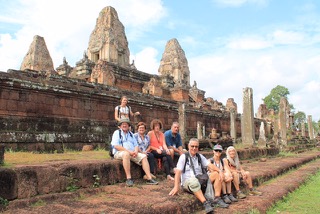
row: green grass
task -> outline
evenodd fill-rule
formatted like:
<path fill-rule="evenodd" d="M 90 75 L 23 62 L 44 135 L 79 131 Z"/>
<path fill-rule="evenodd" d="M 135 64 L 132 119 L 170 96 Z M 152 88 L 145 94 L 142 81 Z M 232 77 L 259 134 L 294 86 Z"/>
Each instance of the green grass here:
<path fill-rule="evenodd" d="M 4 157 L 4 164 L 3 166 L 7 168 L 13 167 L 17 165 L 23 164 L 24 165 L 32 164 L 36 164 L 55 161 L 59 161 L 80 160 L 105 160 L 110 158 L 108 153 L 109 152 L 104 150 L 100 149 L 102 150 L 86 151 L 67 151 L 63 153 L 44 153 L 22 152 L 5 152 Z"/>
<path fill-rule="evenodd" d="M 282 200 L 276 203 L 272 208 L 267 211 L 267 214 L 282 213 L 306 213 L 308 214 L 319 213 L 320 207 L 319 198 L 320 200 L 320 172 L 310 178 L 306 183 L 302 185 L 295 191 L 289 194 Z"/>

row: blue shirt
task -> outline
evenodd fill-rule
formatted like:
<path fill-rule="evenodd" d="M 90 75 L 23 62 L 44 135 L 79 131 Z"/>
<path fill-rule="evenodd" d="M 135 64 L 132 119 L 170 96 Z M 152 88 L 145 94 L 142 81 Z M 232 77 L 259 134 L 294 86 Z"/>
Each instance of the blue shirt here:
<path fill-rule="evenodd" d="M 136 146 L 138 146 L 137 142 L 132 133 L 127 132 L 126 134 L 121 130 L 116 130 L 113 134 L 111 144 L 113 147 L 113 154 L 114 154 L 119 150 L 116 150 L 114 146 L 119 145 L 130 151 L 134 151 Z M 121 131 L 121 138 L 119 135 L 119 131 Z"/>
<path fill-rule="evenodd" d="M 181 146 L 182 146 L 182 144 L 181 137 L 179 133 L 178 132 L 175 137 L 174 135 L 173 137 L 171 129 L 169 130 L 168 130 L 164 133 L 167 146 L 172 146 L 176 148 L 177 148 Z"/>
<path fill-rule="evenodd" d="M 140 133 L 135 133 L 134 136 L 138 144 L 139 148 L 142 152 L 145 152 L 149 146 L 150 144 L 150 140 L 148 135 L 144 135 L 144 140 L 142 140 L 139 134 Z"/>

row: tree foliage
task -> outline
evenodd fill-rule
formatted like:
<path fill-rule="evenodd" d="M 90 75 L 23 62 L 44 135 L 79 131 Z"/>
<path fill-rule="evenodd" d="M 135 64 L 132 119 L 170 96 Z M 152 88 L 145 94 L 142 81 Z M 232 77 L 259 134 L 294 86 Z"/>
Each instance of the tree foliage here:
<path fill-rule="evenodd" d="M 266 96 L 266 97 L 262 99 L 266 105 L 266 106 L 268 109 L 272 109 L 276 111 L 277 113 L 279 110 L 279 106 L 281 97 L 284 97 L 288 99 L 288 95 L 290 94 L 289 90 L 286 87 L 278 85 L 276 87 L 271 90 L 270 94 Z M 290 105 L 290 108 L 293 109 L 293 105 Z"/>
<path fill-rule="evenodd" d="M 300 111 L 298 111 L 298 112 L 294 114 L 294 124 L 300 128 L 301 128 L 301 124 L 306 122 L 306 114 L 304 112 Z"/>

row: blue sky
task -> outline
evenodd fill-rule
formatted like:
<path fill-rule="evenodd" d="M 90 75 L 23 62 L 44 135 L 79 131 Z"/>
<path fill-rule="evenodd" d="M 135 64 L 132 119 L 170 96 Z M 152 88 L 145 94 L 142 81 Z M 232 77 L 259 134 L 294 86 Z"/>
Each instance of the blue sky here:
<path fill-rule="evenodd" d="M 226 104 L 227 98 L 234 98 L 240 113 L 242 112 L 242 88 L 253 87 L 254 109 L 257 110 L 263 98 L 269 94 L 271 89 L 279 85 L 287 87 L 290 91 L 289 102 L 294 105 L 296 111 L 302 111 L 312 116 L 315 121 L 320 120 L 320 110 L 317 106 L 320 102 L 320 1 L 314 0 L 165 0 L 83 0 L 79 1 L 73 0 L 66 1 L 58 0 L 0 0 L 0 71 L 6 71 L 10 69 L 19 69 L 22 61 L 32 41 L 34 35 L 39 35 L 44 37 L 56 69 L 61 64 L 64 56 L 72 67 L 81 59 L 88 45 L 89 39 L 99 13 L 106 6 L 112 6 L 117 10 L 119 18 L 125 27 L 131 56 L 135 61 L 137 69 L 148 73 L 157 74 L 162 54 L 168 40 L 176 38 L 185 52 L 189 65 L 191 76 L 191 82 L 196 81 L 198 88 L 207 91 L 205 95 Z"/>

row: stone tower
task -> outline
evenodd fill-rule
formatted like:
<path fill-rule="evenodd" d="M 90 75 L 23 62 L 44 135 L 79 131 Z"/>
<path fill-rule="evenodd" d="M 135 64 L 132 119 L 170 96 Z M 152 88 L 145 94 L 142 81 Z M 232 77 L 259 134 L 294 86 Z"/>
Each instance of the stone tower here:
<path fill-rule="evenodd" d="M 87 53 L 90 60 L 96 63 L 100 60 L 103 60 L 114 63 L 120 66 L 129 66 L 129 60 L 130 52 L 128 46 L 128 42 L 125 34 L 125 30 L 123 24 L 119 20 L 116 10 L 112 7 L 108 6 L 103 9 L 100 13 L 98 19 L 97 17 L 96 25 L 90 36 L 89 45 Z"/>
<path fill-rule="evenodd" d="M 188 62 L 186 58 L 185 54 L 178 41 L 176 38 L 169 40 L 166 45 L 160 64 L 158 71 L 159 75 L 164 76 L 172 76 L 174 80 L 174 87 L 178 87 L 185 86 L 190 89 L 190 71 L 188 66 Z"/>
<path fill-rule="evenodd" d="M 54 69 L 53 62 L 46 45 L 44 38 L 40 36 L 36 35 L 35 35 L 27 53 L 23 60 L 21 64 L 20 70 L 31 69 L 31 70 L 42 71 L 54 71 Z"/>

